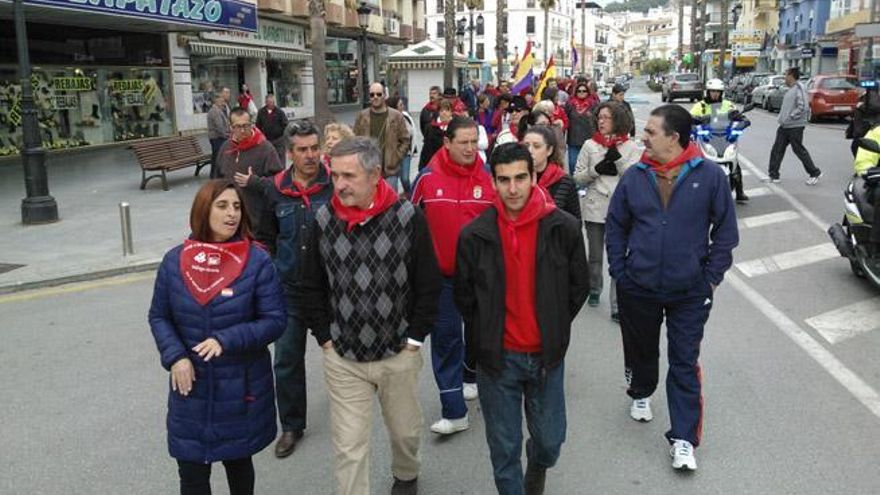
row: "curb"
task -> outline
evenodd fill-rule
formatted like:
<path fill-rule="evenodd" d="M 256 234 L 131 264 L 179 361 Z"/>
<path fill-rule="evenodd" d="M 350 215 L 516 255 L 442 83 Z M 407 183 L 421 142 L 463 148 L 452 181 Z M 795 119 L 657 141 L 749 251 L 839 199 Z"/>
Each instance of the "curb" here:
<path fill-rule="evenodd" d="M 162 260 L 150 260 L 125 266 L 72 275 L 57 278 L 40 280 L 29 282 L 17 283 L 0 286 L 0 295 L 57 286 L 112 277 L 122 275 L 156 270 L 160 264 Z"/>

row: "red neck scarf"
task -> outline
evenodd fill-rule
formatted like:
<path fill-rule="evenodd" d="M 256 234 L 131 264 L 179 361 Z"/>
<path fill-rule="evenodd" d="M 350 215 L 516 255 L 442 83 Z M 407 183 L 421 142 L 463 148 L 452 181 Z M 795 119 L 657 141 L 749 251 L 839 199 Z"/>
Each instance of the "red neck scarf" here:
<path fill-rule="evenodd" d="M 312 184 L 308 187 L 304 187 L 294 180 L 292 167 L 287 170 L 279 172 L 274 176 L 274 183 L 277 190 L 284 195 L 293 198 L 301 198 L 307 209 L 311 209 L 310 196 L 319 192 L 328 184 L 322 180 L 320 171 Z M 325 177 L 329 175 L 329 170 L 324 168 Z"/>
<path fill-rule="evenodd" d="M 618 144 L 623 143 L 628 141 L 629 137 L 628 135 L 612 135 L 607 137 L 603 135 L 597 131 L 593 135 L 591 139 L 598 144 L 606 148 L 610 148 Z"/>
<path fill-rule="evenodd" d="M 545 169 L 540 175 L 538 179 L 538 185 L 546 189 L 548 189 L 559 181 L 562 177 L 566 175 L 564 170 L 557 164 L 553 163 L 549 163 Z"/>
<path fill-rule="evenodd" d="M 437 151 L 432 161 L 443 174 L 454 177 L 476 177 L 483 168 L 483 161 L 479 154 L 475 155 L 475 160 L 473 164 L 469 166 L 455 163 L 449 155 L 448 149 L 444 146 Z"/>
<path fill-rule="evenodd" d="M 228 297 L 233 295 L 233 291 L 229 287 L 241 274 L 247 262 L 250 246 L 250 240 L 244 240 L 221 243 L 207 243 L 186 239 L 180 255 L 180 270 L 187 290 L 198 303 L 203 306 L 207 304 L 219 294 Z"/>
<path fill-rule="evenodd" d="M 641 156 L 641 163 L 649 166 L 655 173 L 664 174 L 669 171 L 678 167 L 691 160 L 702 156 L 701 152 L 694 142 L 690 142 L 688 146 L 682 153 L 672 160 L 664 164 L 661 164 L 649 158 L 646 153 Z"/>
<path fill-rule="evenodd" d="M 369 208 L 365 209 L 345 206 L 339 199 L 335 192 L 331 199 L 331 203 L 336 216 L 347 223 L 347 231 L 351 232 L 355 227 L 384 212 L 397 202 L 398 196 L 392 188 L 387 183 L 384 179 L 380 179 L 377 188 L 373 201 Z"/>
<path fill-rule="evenodd" d="M 532 188 L 529 198 L 523 209 L 515 220 L 509 218 L 500 194 L 497 194 L 494 199 L 494 206 L 497 212 L 498 223 L 500 234 L 507 239 L 515 255 L 519 255 L 519 247 L 518 236 L 515 234 L 517 229 L 533 222 L 537 222 L 551 213 L 556 207 L 555 203 L 550 194 L 544 188 L 539 185 Z"/>
<path fill-rule="evenodd" d="M 587 97 L 582 98 L 575 96 L 568 99 L 572 105 L 577 113 L 583 114 L 590 110 L 593 105 L 593 101 L 592 101 Z"/>
<path fill-rule="evenodd" d="M 253 133 L 249 138 L 237 142 L 233 140 L 230 140 L 230 147 L 227 153 L 231 154 L 233 153 L 246 151 L 266 141 L 265 135 L 255 125 L 252 129 Z"/>
<path fill-rule="evenodd" d="M 431 122 L 432 126 L 441 129 L 439 130 L 445 131 L 450 121 L 442 121 L 438 119 Z"/>

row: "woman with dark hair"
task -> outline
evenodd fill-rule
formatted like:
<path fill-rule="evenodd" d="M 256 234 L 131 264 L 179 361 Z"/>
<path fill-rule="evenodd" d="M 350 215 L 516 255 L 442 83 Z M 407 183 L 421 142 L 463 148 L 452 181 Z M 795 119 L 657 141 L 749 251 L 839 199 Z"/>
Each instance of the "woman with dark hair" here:
<path fill-rule="evenodd" d="M 424 138 L 424 143 L 422 149 L 418 166 L 420 172 L 430 161 L 433 156 L 443 145 L 443 139 L 446 133 L 446 129 L 453 116 L 453 103 L 448 99 L 443 98 L 438 105 L 438 117 L 427 126 Z"/>
<path fill-rule="evenodd" d="M 217 179 L 205 183 L 196 194 L 190 214 L 191 236 L 166 254 L 158 270 L 149 316 L 149 323 L 159 351 L 162 366 L 170 373 L 167 421 L 169 454 L 177 460 L 181 495 L 211 494 L 210 477 L 212 462 L 223 461 L 231 495 L 249 495 L 254 493 L 255 478 L 252 457 L 272 442 L 277 434 L 272 365 L 268 345 L 283 334 L 286 321 L 282 287 L 268 253 L 253 243 L 241 196 L 231 180 Z"/>
<path fill-rule="evenodd" d="M 581 219 L 581 214 L 577 189 L 574 181 L 559 164 L 562 157 L 562 151 L 558 143 L 556 131 L 550 125 L 534 125 L 526 130 L 520 142 L 527 146 L 533 159 L 538 184 L 548 190 L 553 198 L 557 207 L 569 213 L 579 220 Z"/>
<path fill-rule="evenodd" d="M 633 123 L 625 107 L 616 101 L 606 101 L 599 105 L 597 111 L 598 129 L 591 139 L 584 142 L 575 166 L 574 180 L 578 186 L 586 186 L 586 193 L 581 202 L 581 212 L 586 228 L 588 243 L 588 260 L 590 268 L 590 292 L 587 303 L 593 307 L 598 306 L 603 285 L 603 261 L 605 230 L 605 221 L 611 197 L 621 176 L 627 168 L 639 162 L 641 154 L 636 144 L 628 138 Z M 610 294 L 611 317 L 616 323 L 619 319 L 614 281 L 611 279 Z"/>
<path fill-rule="evenodd" d="M 585 141 L 589 139 L 596 131 L 596 118 L 593 109 L 597 102 L 590 98 L 589 86 L 585 81 L 576 85 L 575 92 L 565 105 L 565 112 L 569 120 L 569 128 L 567 136 L 567 146 L 569 173 L 573 174 L 577 158 Z"/>
<path fill-rule="evenodd" d="M 507 111 L 510 115 L 509 125 L 500 131 L 493 144 L 497 145 L 513 142 L 518 142 L 521 136 L 521 129 L 523 132 L 528 124 L 527 120 L 531 112 L 531 108 L 527 103 L 524 97 L 520 96 L 515 96 L 507 107 Z"/>
<path fill-rule="evenodd" d="M 413 118 L 406 109 L 406 99 L 398 96 L 392 96 L 386 100 L 386 105 L 399 111 L 402 115 L 408 131 L 410 135 L 410 146 L 409 150 L 404 156 L 401 163 L 399 175 L 403 191 L 408 196 L 411 192 L 410 170 L 412 157 L 416 152 L 417 141 L 416 128 Z"/>

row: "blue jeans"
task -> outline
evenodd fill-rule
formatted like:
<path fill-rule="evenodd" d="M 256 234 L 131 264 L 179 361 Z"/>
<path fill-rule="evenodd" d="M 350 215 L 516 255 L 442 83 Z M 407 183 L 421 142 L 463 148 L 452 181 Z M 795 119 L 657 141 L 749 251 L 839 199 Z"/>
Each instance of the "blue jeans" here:
<path fill-rule="evenodd" d="M 411 192 L 410 173 L 410 168 L 412 156 L 407 153 L 403 159 L 400 166 L 400 170 L 399 175 L 402 187 L 404 192 L 408 194 L 412 193 Z"/>
<path fill-rule="evenodd" d="M 499 376 L 489 375 L 483 367 L 478 367 L 477 381 L 496 487 L 500 495 L 523 495 L 523 471 L 521 463 L 522 439 L 522 420 L 523 402 L 525 407 L 526 421 L 530 437 L 526 443 L 526 453 L 529 464 L 546 469 L 554 466 L 559 456 L 566 434 L 566 419 L 564 389 L 564 362 L 544 374 L 543 362 L 539 355 L 517 353 L 505 351 L 504 368 Z"/>
<path fill-rule="evenodd" d="M 275 343 L 274 366 L 276 391 L 279 419 L 284 432 L 294 431 L 301 432 L 306 428 L 306 414 L 307 410 L 305 357 L 307 329 L 297 315 L 294 309 L 288 306 L 288 314 L 287 327 L 282 335 Z"/>
<path fill-rule="evenodd" d="M 438 313 L 434 328 L 431 334 L 432 367 L 435 379 L 439 390 L 442 409 L 442 417 L 448 419 L 458 419 L 467 415 L 468 409 L 465 403 L 462 390 L 464 350 L 462 318 L 453 301 L 452 280 L 444 278 L 438 304 Z"/>
<path fill-rule="evenodd" d="M 576 146 L 568 145 L 567 149 L 568 151 L 568 161 L 569 175 L 574 176 L 577 159 L 582 147 L 580 146 Z"/>

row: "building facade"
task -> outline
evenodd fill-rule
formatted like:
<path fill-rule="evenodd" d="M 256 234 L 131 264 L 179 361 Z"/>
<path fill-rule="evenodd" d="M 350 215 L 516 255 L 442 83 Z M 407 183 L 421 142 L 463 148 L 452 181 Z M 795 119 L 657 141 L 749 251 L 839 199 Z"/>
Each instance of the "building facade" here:
<path fill-rule="evenodd" d="M 799 67 L 804 75 L 811 75 L 836 70 L 837 60 L 836 53 L 823 52 L 818 42 L 824 35 L 830 12 L 830 0 L 779 0 L 779 25 L 776 40 L 776 46 L 771 60 L 772 66 L 777 73 L 781 73 L 790 67 Z"/>

